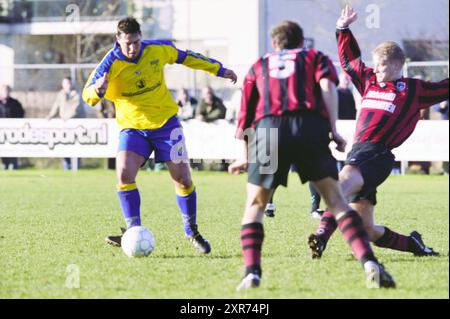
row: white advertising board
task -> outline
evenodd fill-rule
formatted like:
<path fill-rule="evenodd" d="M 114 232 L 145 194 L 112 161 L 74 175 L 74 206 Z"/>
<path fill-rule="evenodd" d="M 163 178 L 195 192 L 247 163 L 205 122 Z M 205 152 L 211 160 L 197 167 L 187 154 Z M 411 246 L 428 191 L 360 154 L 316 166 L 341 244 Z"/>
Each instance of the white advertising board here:
<path fill-rule="evenodd" d="M 115 119 L 73 119 L 66 121 L 58 119 L 49 120 L 41 119 L 0 119 L 0 157 L 72 157 L 101 158 L 114 157 L 117 151 L 119 131 Z M 183 129 L 189 157 L 197 159 L 235 159 L 241 157 L 242 147 L 239 141 L 234 138 L 236 127 L 223 120 L 212 123 L 205 123 L 192 120 L 183 123 Z M 419 122 L 416 129 L 406 142 L 398 148 L 394 149 L 397 161 L 449 161 L 449 121 L 428 120 Z M 348 142 L 346 152 L 350 150 L 353 139 L 355 121 L 338 121 L 337 125 L 338 129 Z M 333 142 L 330 146 L 337 160 L 344 160 L 347 153 L 335 152 Z"/>

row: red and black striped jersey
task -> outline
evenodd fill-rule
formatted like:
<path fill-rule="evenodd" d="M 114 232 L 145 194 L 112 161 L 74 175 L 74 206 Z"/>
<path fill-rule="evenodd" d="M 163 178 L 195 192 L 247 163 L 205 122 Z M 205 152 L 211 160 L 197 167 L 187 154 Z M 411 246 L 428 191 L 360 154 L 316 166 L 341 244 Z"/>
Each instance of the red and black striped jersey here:
<path fill-rule="evenodd" d="M 238 118 L 238 123 L 236 137 L 241 138 L 244 130 L 250 127 L 263 118 L 269 116 L 280 116 L 301 111 L 317 112 L 327 117 L 325 106 L 321 94 L 319 79 L 328 78 L 337 85 L 338 79 L 335 68 L 327 56 L 315 49 L 294 49 L 277 51 L 266 55 L 253 64 L 244 80 L 240 112 Z"/>
<path fill-rule="evenodd" d="M 338 53 L 341 65 L 344 71 L 350 76 L 355 87 L 362 96 L 361 109 L 357 121 L 354 142 L 363 142 L 382 143 L 390 149 L 400 146 L 413 132 L 420 117 L 420 110 L 449 99 L 449 78 L 438 82 L 430 82 L 417 79 L 403 77 L 395 81 L 379 83 L 377 80 L 372 68 L 367 67 L 361 60 L 361 54 L 358 44 L 351 31 L 347 29 L 337 29 L 336 33 L 338 44 Z"/>

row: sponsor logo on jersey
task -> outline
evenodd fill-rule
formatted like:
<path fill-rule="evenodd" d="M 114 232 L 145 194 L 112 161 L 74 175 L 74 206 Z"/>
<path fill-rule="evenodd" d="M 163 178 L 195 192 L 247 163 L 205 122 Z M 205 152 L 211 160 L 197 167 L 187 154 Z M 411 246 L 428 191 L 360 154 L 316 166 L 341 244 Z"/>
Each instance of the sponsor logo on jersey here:
<path fill-rule="evenodd" d="M 396 85 L 397 90 L 401 92 L 402 91 L 406 89 L 406 83 L 404 82 L 398 82 Z"/>
<path fill-rule="evenodd" d="M 396 97 L 396 94 L 391 92 L 384 92 L 374 91 L 370 91 L 366 94 L 365 98 L 379 99 L 387 101 L 394 101 Z"/>
<path fill-rule="evenodd" d="M 362 101 L 361 108 L 379 109 L 382 110 L 392 113 L 394 113 L 396 108 L 396 105 L 390 102 L 384 101 L 374 100 L 366 99 Z"/>
<path fill-rule="evenodd" d="M 150 92 L 156 89 L 161 86 L 161 82 L 160 81 L 150 87 L 146 87 L 143 89 L 136 92 L 122 92 L 121 95 L 125 97 L 131 97 L 143 94 L 149 92 Z"/>
<path fill-rule="evenodd" d="M 136 83 L 136 87 L 140 89 L 144 88 L 146 86 L 146 82 L 142 79 L 139 79 Z"/>

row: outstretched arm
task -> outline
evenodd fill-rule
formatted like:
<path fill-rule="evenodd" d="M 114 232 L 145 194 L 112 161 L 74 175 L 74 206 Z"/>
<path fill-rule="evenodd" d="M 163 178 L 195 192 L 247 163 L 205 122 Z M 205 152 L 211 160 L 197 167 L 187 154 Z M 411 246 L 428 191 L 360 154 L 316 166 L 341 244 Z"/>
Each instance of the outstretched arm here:
<path fill-rule="evenodd" d="M 238 115 L 237 131 L 236 132 L 235 137 L 242 140 L 243 156 L 230 165 L 228 169 L 229 173 L 234 174 L 238 174 L 247 170 L 248 166 L 248 140 L 252 132 L 246 130 L 252 127 L 255 116 L 256 109 L 259 99 L 259 95 L 256 84 L 256 78 L 253 66 L 249 71 L 245 78 L 242 90 L 241 105 Z"/>
<path fill-rule="evenodd" d="M 354 11 L 352 7 L 347 4 L 341 12 L 341 16 L 338 18 L 337 23 L 337 27 L 340 28 L 348 28 L 350 24 L 357 20 L 357 15 L 356 11 Z"/>
<path fill-rule="evenodd" d="M 209 58 L 199 53 L 194 52 L 189 50 L 185 51 L 176 48 L 177 52 L 177 57 L 175 63 L 182 64 L 193 69 L 200 70 L 204 71 L 223 78 L 230 79 L 232 83 L 236 83 L 237 77 L 233 70 L 229 69 L 223 67 L 221 63 L 215 59 Z"/>
<path fill-rule="evenodd" d="M 243 153 L 244 154 L 242 158 L 238 159 L 231 164 L 230 164 L 228 168 L 228 172 L 231 174 L 235 174 L 236 175 L 244 172 L 247 171 L 248 165 L 248 144 L 247 140 L 243 140 L 241 141 L 242 145 Z"/>
<path fill-rule="evenodd" d="M 447 100 L 449 99 L 449 80 L 448 78 L 438 82 L 420 81 L 419 107 L 422 109 L 427 108 L 431 106 Z"/>
<path fill-rule="evenodd" d="M 233 70 L 229 69 L 225 69 L 223 76 L 224 78 L 229 79 L 230 79 L 233 84 L 235 84 L 237 81 L 237 76 L 234 72 Z"/>
<path fill-rule="evenodd" d="M 357 20 L 357 14 L 350 6 L 346 5 L 337 21 L 336 37 L 338 44 L 338 55 L 342 69 L 348 74 L 359 93 L 363 94 L 365 89 L 366 83 L 373 74 L 373 69 L 366 67 L 361 58 L 361 52 L 357 42 L 352 33 L 348 28 L 350 24 Z"/>

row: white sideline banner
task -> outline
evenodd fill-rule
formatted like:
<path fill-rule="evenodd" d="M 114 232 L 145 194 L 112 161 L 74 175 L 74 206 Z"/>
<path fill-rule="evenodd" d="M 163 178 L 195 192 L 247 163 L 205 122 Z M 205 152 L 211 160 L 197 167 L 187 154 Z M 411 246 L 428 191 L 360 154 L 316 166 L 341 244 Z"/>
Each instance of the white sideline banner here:
<path fill-rule="evenodd" d="M 412 134 L 400 147 L 393 149 L 396 161 L 449 161 L 449 121 L 443 120 L 420 120 Z M 347 152 L 350 152 L 353 141 L 356 122 L 352 120 L 339 120 L 337 123 L 337 129 L 346 140 L 347 144 L 345 153 L 336 152 L 334 143 L 331 143 L 332 154 L 339 160 L 345 160 Z"/>
<path fill-rule="evenodd" d="M 59 157 L 102 158 L 115 157 L 117 151 L 119 131 L 115 119 L 73 119 L 66 121 L 59 119 L 0 119 L 0 157 Z M 223 120 L 212 123 L 206 123 L 195 120 L 182 122 L 189 157 L 193 159 L 235 159 L 241 157 L 242 149 L 240 142 L 234 138 L 236 127 Z M 393 151 L 397 161 L 449 161 L 449 121 L 427 120 L 419 122 L 414 132 L 404 144 Z M 355 121 L 343 120 L 336 124 L 341 134 L 348 142 L 346 152 L 351 149 L 355 127 Z M 340 153 L 334 150 L 333 142 L 330 146 L 335 157 L 339 160 L 345 160 L 346 153 Z"/>

